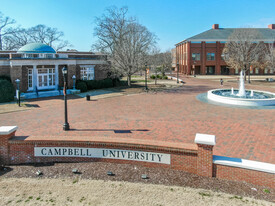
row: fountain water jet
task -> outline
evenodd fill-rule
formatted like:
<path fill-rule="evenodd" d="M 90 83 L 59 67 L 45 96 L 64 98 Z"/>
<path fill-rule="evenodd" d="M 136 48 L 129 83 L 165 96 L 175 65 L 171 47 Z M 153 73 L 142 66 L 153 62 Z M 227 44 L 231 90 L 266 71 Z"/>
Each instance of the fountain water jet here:
<path fill-rule="evenodd" d="M 237 96 L 244 97 L 246 96 L 245 88 L 244 84 L 244 80 L 243 69 L 240 73 L 239 86 L 239 93 L 238 91 Z"/>

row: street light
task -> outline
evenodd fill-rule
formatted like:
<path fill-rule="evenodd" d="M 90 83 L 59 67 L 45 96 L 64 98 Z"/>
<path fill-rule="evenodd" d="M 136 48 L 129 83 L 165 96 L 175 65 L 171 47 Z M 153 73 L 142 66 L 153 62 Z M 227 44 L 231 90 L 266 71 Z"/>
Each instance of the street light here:
<path fill-rule="evenodd" d="M 145 65 L 145 90 L 148 91 L 147 82 L 147 62 Z"/>
<path fill-rule="evenodd" d="M 177 62 L 177 83 L 179 83 L 179 62 Z"/>
<path fill-rule="evenodd" d="M 72 76 L 73 82 L 73 90 L 75 90 L 76 76 L 74 75 Z"/>
<path fill-rule="evenodd" d="M 20 89 L 19 84 L 20 86 L 20 80 L 18 79 L 15 80 L 17 86 L 16 93 L 17 102 L 19 107 L 20 107 Z"/>
<path fill-rule="evenodd" d="M 62 70 L 64 82 L 64 91 L 63 89 L 64 96 L 64 100 L 65 112 L 64 110 L 65 116 L 65 122 L 63 126 L 63 130 L 67 131 L 68 130 L 70 129 L 69 124 L 67 120 L 67 96 L 66 92 L 67 86 L 67 76 L 68 70 L 66 66 L 64 66 Z"/>

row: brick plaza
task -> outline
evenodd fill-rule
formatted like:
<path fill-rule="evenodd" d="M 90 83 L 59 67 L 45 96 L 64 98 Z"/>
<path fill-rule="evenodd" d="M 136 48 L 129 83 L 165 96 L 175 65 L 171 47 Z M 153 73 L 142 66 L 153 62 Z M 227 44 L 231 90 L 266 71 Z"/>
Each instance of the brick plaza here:
<path fill-rule="evenodd" d="M 37 106 L 32 109 L 24 111 L 0 114 L 0 126 L 6 126 L 17 125 L 19 128 L 16 133 L 16 137 L 31 140 L 65 140 L 74 141 L 107 138 L 113 139 L 120 138 L 130 142 L 134 139 L 141 142 L 145 140 L 156 141 L 161 141 L 168 145 L 176 143 L 178 144 L 193 143 L 196 133 L 212 134 L 216 135 L 217 143 L 214 149 L 214 155 L 218 155 L 231 157 L 235 157 L 271 163 L 275 164 L 275 129 L 274 125 L 275 119 L 275 110 L 261 109 L 262 110 L 225 107 L 208 104 L 195 99 L 197 95 L 210 89 L 219 88 L 219 81 L 214 81 L 182 77 L 185 83 L 182 87 L 168 91 L 156 93 L 144 93 L 132 95 L 128 95 L 91 101 L 87 101 L 83 98 L 78 98 L 71 95 L 68 104 L 70 126 L 72 130 L 66 132 L 62 130 L 64 119 L 64 107 L 62 97 L 34 100 L 28 103 Z M 249 88 L 274 92 L 274 88 L 270 88 L 262 86 L 246 86 Z M 232 85 L 236 89 L 238 84 L 225 82 L 225 87 L 231 88 Z"/>

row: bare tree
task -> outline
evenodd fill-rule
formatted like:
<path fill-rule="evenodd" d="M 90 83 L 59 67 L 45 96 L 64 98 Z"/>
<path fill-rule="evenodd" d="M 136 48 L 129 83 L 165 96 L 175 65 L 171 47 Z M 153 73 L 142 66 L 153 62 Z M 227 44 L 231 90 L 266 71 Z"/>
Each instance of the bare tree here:
<path fill-rule="evenodd" d="M 146 27 L 138 23 L 135 19 L 131 17 L 127 17 L 128 8 L 124 7 L 119 9 L 114 7 L 107 9 L 107 12 L 101 17 L 96 18 L 96 25 L 94 35 L 98 38 L 97 42 L 93 46 L 94 48 L 100 51 L 108 54 L 111 62 L 111 66 L 113 73 L 120 74 L 127 76 L 128 86 L 131 86 L 131 76 L 142 68 L 144 67 L 146 56 L 149 51 L 154 44 L 156 39 L 155 35 L 150 32 Z"/>
<path fill-rule="evenodd" d="M 38 42 L 46 44 L 52 47 L 57 51 L 63 49 L 63 48 L 72 46 L 68 41 L 61 39 L 64 35 L 64 33 L 55 28 L 48 27 L 44 25 L 38 25 L 28 29 L 20 28 L 9 28 L 6 33 L 6 34 L 3 39 L 4 45 L 4 49 L 7 50 L 16 50 L 25 45 L 29 43 L 38 43 Z"/>
<path fill-rule="evenodd" d="M 161 71 L 163 76 L 165 76 L 165 72 L 166 72 L 170 71 L 171 73 L 172 65 L 172 55 L 171 50 L 167 50 L 167 51 L 161 54 L 161 63 L 162 67 Z"/>
<path fill-rule="evenodd" d="M 271 72 L 269 73 L 274 73 L 275 71 L 275 44 L 274 46 L 275 42 L 274 44 L 275 40 L 274 42 L 275 38 L 273 41 L 267 44 L 266 45 L 266 58 L 267 66 L 270 68 Z"/>
<path fill-rule="evenodd" d="M 155 85 L 157 84 L 158 74 L 160 72 L 161 58 L 161 52 L 159 48 L 153 48 L 148 57 L 148 59 L 150 63 L 150 67 L 154 74 L 155 78 Z"/>
<path fill-rule="evenodd" d="M 64 33 L 55 28 L 48 27 L 44 25 L 39 25 L 32 27 L 25 31 L 29 37 L 29 41 L 32 42 L 38 42 L 46 44 L 56 49 L 57 51 L 69 46 L 72 46 L 69 42 L 62 39 L 64 35 Z"/>
<path fill-rule="evenodd" d="M 21 47 L 31 42 L 30 39 L 30 38 L 26 30 L 27 29 L 23 29 L 17 28 L 12 30 L 14 31 L 12 32 L 8 35 L 3 38 L 4 42 L 4 50 L 17 50 Z"/>
<path fill-rule="evenodd" d="M 0 50 L 3 50 L 3 38 L 5 38 L 5 36 L 12 34 L 14 32 L 12 28 L 8 26 L 11 25 L 15 23 L 15 20 L 14 20 L 9 17 L 5 17 L 0 11 Z"/>
<path fill-rule="evenodd" d="M 155 74 L 155 84 L 157 84 L 157 81 L 158 73 L 161 73 L 162 78 L 163 77 L 165 76 L 165 72 L 170 71 L 171 71 L 172 63 L 172 55 L 169 49 L 165 52 L 161 52 L 160 49 L 156 48 L 154 48 L 151 52 L 149 56 L 149 61 L 152 69 Z"/>
<path fill-rule="evenodd" d="M 260 35 L 257 31 L 258 30 L 249 28 L 245 28 L 241 29 L 238 29 L 234 30 L 232 34 L 230 35 L 224 48 L 223 53 L 224 54 L 226 63 L 231 67 L 236 69 L 240 69 L 244 71 L 245 77 L 246 80 L 246 72 L 250 70 L 250 66 L 254 66 L 259 65 L 263 56 L 262 57 L 263 52 L 262 51 L 264 48 L 264 44 L 261 40 L 261 36 Z M 250 75 L 250 71 L 248 74 Z M 250 82 L 250 77 L 249 80 Z"/>

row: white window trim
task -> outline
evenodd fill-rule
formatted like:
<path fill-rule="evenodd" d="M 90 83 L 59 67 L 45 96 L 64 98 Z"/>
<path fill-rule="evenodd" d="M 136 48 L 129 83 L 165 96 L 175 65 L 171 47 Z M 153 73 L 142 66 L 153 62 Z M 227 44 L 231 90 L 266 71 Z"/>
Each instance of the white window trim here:
<path fill-rule="evenodd" d="M 95 65 L 81 65 L 80 68 L 80 72 L 81 80 L 95 80 Z M 92 78 L 90 79 L 86 78 L 88 79 L 84 79 L 84 76 L 85 70 L 88 77 L 90 74 Z"/>
<path fill-rule="evenodd" d="M 33 91 L 34 82 L 33 73 L 33 69 L 28 69 L 28 91 Z M 32 82 L 32 87 L 29 87 L 29 77 L 30 76 L 31 76 Z M 29 71 L 31 71 L 31 75 L 29 73 Z"/>
<path fill-rule="evenodd" d="M 55 74 L 56 76 L 55 69 L 56 68 L 48 68 L 43 66 L 42 68 L 37 68 L 37 80 L 36 78 L 37 84 L 37 88 L 40 89 L 54 89 L 56 86 L 56 81 Z M 47 84 L 48 86 L 41 86 L 40 88 L 39 83 L 39 69 L 47 69 Z M 50 77 L 50 74 L 55 77 L 52 77 L 52 82 L 54 84 L 50 85 L 49 84 L 50 80 L 49 75 Z M 52 73 L 49 73 L 49 71 L 50 69 L 55 70 Z M 45 72 L 44 74 L 46 74 Z"/>

